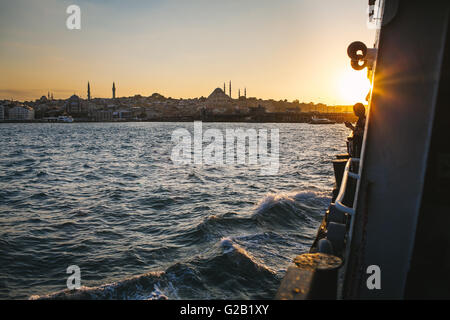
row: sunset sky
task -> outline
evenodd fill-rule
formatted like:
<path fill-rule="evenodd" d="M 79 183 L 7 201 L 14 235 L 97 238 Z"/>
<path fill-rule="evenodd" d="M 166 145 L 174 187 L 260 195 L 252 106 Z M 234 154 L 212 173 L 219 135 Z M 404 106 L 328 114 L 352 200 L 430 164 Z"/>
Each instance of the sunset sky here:
<path fill-rule="evenodd" d="M 365 72 L 352 71 L 346 52 L 347 45 L 356 40 L 364 41 L 369 47 L 373 45 L 375 32 L 367 27 L 367 0 L 220 0 L 130 0 L 126 1 L 112 0 L 71 1 L 55 0 L 28 1 L 22 0 L 0 0 L 0 99 L 33 100 L 52 91 L 56 98 L 66 98 L 75 93 L 86 99 L 86 84 L 90 80 L 92 97 L 111 97 L 112 82 L 116 82 L 117 96 L 146 95 L 158 92 L 168 97 L 183 98 L 207 96 L 217 87 L 223 87 L 223 83 L 232 80 L 234 99 L 239 88 L 247 88 L 248 97 L 283 99 L 332 104 L 351 104 L 368 92 L 354 92 L 354 83 L 364 78 Z M 81 6 L 81 30 L 67 30 L 66 25 L 66 9 L 71 3 Z"/>

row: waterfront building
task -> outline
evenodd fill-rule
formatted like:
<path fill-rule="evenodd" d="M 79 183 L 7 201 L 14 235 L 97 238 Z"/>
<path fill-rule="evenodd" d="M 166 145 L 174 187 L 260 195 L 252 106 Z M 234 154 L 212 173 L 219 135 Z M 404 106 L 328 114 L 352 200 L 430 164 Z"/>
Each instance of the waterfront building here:
<path fill-rule="evenodd" d="M 83 105 L 82 100 L 78 96 L 74 94 L 65 102 L 64 109 L 65 112 L 71 115 L 75 115 L 83 113 L 87 112 L 86 111 Z"/>
<path fill-rule="evenodd" d="M 286 110 L 287 113 L 299 113 L 300 111 L 300 107 L 298 106 L 295 106 L 291 107 L 287 107 Z"/>
<path fill-rule="evenodd" d="M 113 119 L 113 112 L 109 110 L 96 110 L 92 111 L 92 119 L 95 121 L 112 121 Z"/>
<path fill-rule="evenodd" d="M 121 120 L 128 120 L 132 119 L 133 115 L 132 111 L 125 109 L 121 109 L 112 113 L 113 117 L 113 118 Z"/>
<path fill-rule="evenodd" d="M 34 118 L 34 109 L 28 106 L 22 105 L 18 105 L 11 108 L 10 107 L 9 114 L 9 120 L 33 120 Z"/>
<path fill-rule="evenodd" d="M 258 115 L 265 114 L 267 110 L 265 109 L 267 108 L 261 105 L 256 106 L 258 107 L 250 107 L 249 110 L 251 114 Z"/>

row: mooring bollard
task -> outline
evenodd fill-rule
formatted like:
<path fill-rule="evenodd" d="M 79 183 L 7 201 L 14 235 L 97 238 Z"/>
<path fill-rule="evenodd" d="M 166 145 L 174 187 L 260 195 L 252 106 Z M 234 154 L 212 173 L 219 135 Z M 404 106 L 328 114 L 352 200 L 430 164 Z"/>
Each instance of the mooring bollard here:
<path fill-rule="evenodd" d="M 340 258 L 333 255 L 321 253 L 309 253 L 298 256 L 294 259 L 294 265 L 289 267 L 283 280 L 279 288 L 275 298 L 279 300 L 298 300 L 315 299 L 332 300 L 337 298 L 337 287 L 338 269 L 343 264 Z"/>

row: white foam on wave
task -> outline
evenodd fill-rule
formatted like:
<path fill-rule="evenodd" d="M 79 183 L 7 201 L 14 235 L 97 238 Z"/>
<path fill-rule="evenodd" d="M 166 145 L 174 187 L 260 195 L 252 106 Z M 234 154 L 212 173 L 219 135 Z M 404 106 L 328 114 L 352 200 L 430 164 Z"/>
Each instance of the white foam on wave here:
<path fill-rule="evenodd" d="M 221 247 L 224 249 L 224 253 L 227 254 L 234 251 L 235 249 L 232 242 L 231 238 L 227 237 L 225 237 L 221 239 L 220 242 Z"/>
<path fill-rule="evenodd" d="M 246 259 L 250 260 L 255 266 L 261 269 L 263 269 L 273 274 L 275 274 L 275 272 L 268 267 L 262 262 L 257 259 L 248 252 L 246 250 L 236 243 L 235 243 L 231 237 L 224 237 L 220 240 L 220 244 L 223 249 L 223 254 L 227 254 L 235 252 L 242 256 Z"/>
<path fill-rule="evenodd" d="M 269 210 L 277 204 L 284 203 L 293 205 L 297 202 L 301 202 L 305 200 L 312 199 L 326 199 L 327 197 L 325 193 L 321 193 L 313 191 L 291 191 L 293 192 L 279 193 L 269 193 L 261 200 L 256 204 L 255 209 L 256 214 Z"/>
<path fill-rule="evenodd" d="M 29 297 L 29 300 L 65 299 L 69 299 L 73 300 L 90 298 L 99 299 L 107 299 L 116 297 L 116 292 L 124 288 L 126 292 L 126 286 L 133 286 L 133 288 L 129 288 L 129 292 L 135 292 L 132 295 L 120 298 L 139 300 L 145 300 L 149 299 L 151 300 L 160 299 L 164 300 L 169 298 L 159 289 L 158 282 L 154 284 L 154 290 L 147 294 L 144 294 L 145 290 L 139 283 L 139 280 L 147 277 L 151 277 L 157 279 L 164 275 L 164 272 L 150 272 L 145 274 L 132 277 L 119 281 L 93 287 L 82 286 L 78 289 L 71 290 L 67 289 L 44 295 L 33 295 Z"/>

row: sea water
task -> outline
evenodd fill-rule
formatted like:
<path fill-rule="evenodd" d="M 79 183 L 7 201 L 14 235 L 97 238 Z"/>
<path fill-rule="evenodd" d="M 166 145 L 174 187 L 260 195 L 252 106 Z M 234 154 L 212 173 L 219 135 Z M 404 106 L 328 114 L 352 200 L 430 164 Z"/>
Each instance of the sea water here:
<path fill-rule="evenodd" d="M 193 123 L 68 123 L 0 124 L 0 299 L 55 298 L 122 299 L 272 299 L 287 268 L 295 256 L 308 251 L 331 197 L 334 180 L 331 161 L 337 153 L 345 152 L 345 138 L 349 131 L 342 125 L 226 123 L 203 123 L 203 127 L 224 130 L 231 128 L 279 130 L 279 173 L 267 176 L 260 175 L 260 169 L 240 164 L 219 166 L 209 165 L 175 165 L 171 160 L 172 143 L 170 134 L 179 127 L 193 131 Z M 78 265 L 81 271 L 81 289 L 74 293 L 66 292 L 67 266 Z"/>

